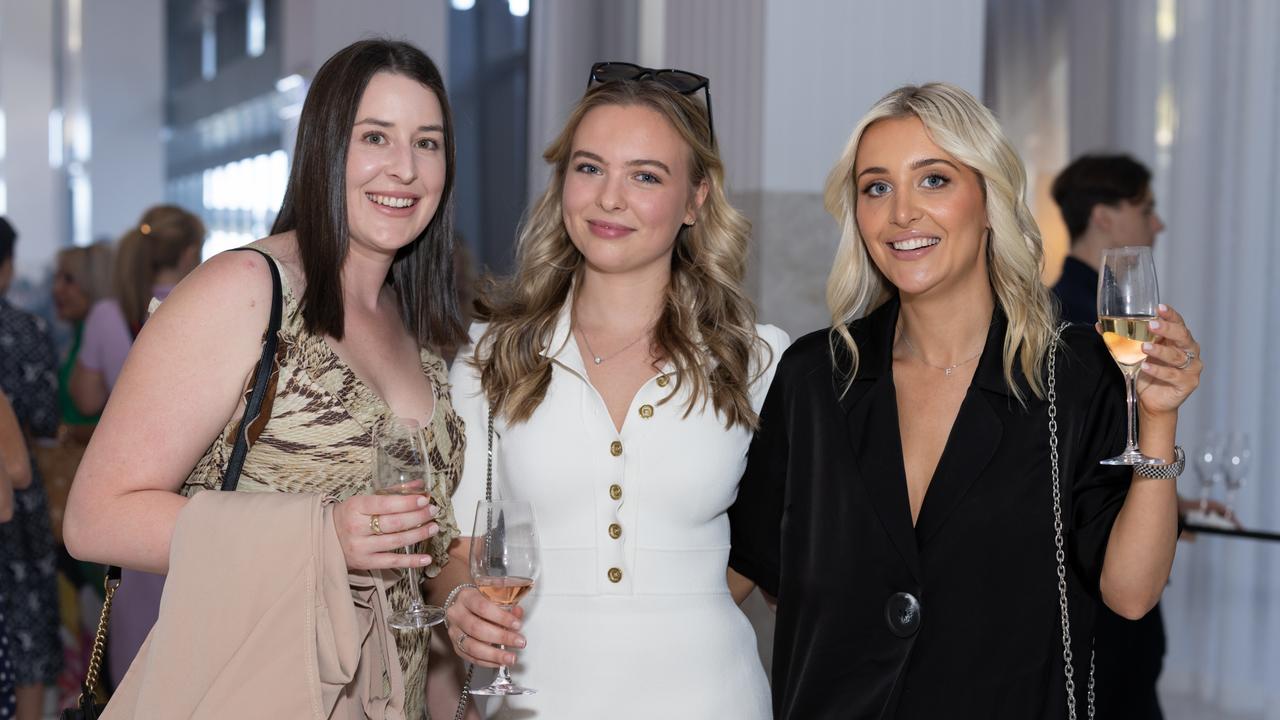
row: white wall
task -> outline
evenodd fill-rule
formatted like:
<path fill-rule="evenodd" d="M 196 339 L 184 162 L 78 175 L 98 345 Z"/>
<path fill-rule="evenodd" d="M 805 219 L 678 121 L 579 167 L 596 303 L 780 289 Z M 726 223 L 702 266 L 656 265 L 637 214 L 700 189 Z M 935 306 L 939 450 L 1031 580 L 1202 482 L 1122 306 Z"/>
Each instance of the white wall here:
<path fill-rule="evenodd" d="M 136 222 L 146 208 L 164 200 L 164 153 L 161 135 L 164 123 L 165 58 L 164 47 L 164 0 L 114 0 L 110 3 L 82 2 L 83 48 L 82 52 L 83 96 L 90 118 L 92 154 L 87 165 L 92 189 L 90 235 L 86 240 L 104 236 L 116 238 Z"/>
<path fill-rule="evenodd" d="M 0 107 L 5 115 L 4 144 L 5 152 L 0 167 L 6 188 L 5 212 L 20 235 L 16 250 L 16 268 L 25 277 L 37 277 L 51 266 L 54 252 L 64 236 L 63 202 L 65 194 L 60 185 L 60 176 L 49 164 L 49 113 L 55 104 L 54 45 L 54 3 L 23 0 L 0 0 Z"/>
<path fill-rule="evenodd" d="M 295 73 L 310 78 L 329 56 L 355 41 L 375 36 L 384 36 L 413 43 L 429 55 L 447 78 L 447 60 L 448 0 L 379 0 L 375 3 L 340 0 L 285 0 L 282 9 L 284 28 L 282 64 L 284 76 Z"/>
<path fill-rule="evenodd" d="M 983 74 L 985 0 L 908 0 L 890 3 L 871 0 L 765 0 L 763 189 L 787 192 L 819 192 L 857 120 L 883 95 L 899 85 L 939 80 L 954 83 L 981 97 Z"/>

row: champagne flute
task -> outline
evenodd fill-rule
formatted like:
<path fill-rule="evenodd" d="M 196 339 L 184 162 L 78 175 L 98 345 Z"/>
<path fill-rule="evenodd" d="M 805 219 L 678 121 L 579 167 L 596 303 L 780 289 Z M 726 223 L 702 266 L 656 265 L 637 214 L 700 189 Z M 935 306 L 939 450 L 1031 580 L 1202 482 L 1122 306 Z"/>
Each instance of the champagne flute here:
<path fill-rule="evenodd" d="M 1137 446 L 1136 431 L 1136 381 L 1146 354 L 1142 344 L 1156 339 L 1149 329 L 1150 322 L 1155 319 L 1158 294 L 1156 275 L 1150 247 L 1136 246 L 1105 249 L 1103 253 L 1097 294 L 1098 316 L 1106 346 L 1122 371 L 1126 382 L 1127 440 L 1125 449 L 1121 455 L 1100 461 L 1106 465 L 1166 464 L 1164 460 L 1144 455 Z"/>
<path fill-rule="evenodd" d="M 525 501 L 482 501 L 478 503 L 469 558 L 473 581 L 482 595 L 509 611 L 532 589 L 540 570 L 539 545 L 532 507 Z M 537 691 L 515 684 L 506 666 L 501 666 L 492 683 L 482 688 L 469 690 L 472 695 L 529 695 Z"/>
<path fill-rule="evenodd" d="M 375 438 L 373 486 L 376 495 L 422 495 L 430 499 L 432 490 L 439 488 L 438 473 L 431 470 L 425 454 L 425 439 L 418 423 L 413 419 L 395 418 L 386 423 Z M 410 606 L 391 615 L 387 621 L 389 626 L 398 630 L 420 630 L 442 623 L 446 615 L 441 607 L 424 604 L 416 568 L 408 567 L 411 598 Z M 412 552 L 412 547 L 406 547 L 404 552 Z"/>
<path fill-rule="evenodd" d="M 1247 476 L 1252 456 L 1248 434 L 1241 432 L 1233 432 L 1230 436 L 1224 456 L 1225 474 L 1227 493 L 1226 504 L 1229 519 L 1235 519 L 1235 503 L 1236 497 Z"/>
<path fill-rule="evenodd" d="M 1213 486 L 1219 482 L 1221 477 L 1226 441 L 1225 437 L 1221 432 L 1212 431 L 1207 434 L 1203 450 L 1196 456 L 1196 460 L 1200 478 L 1201 490 L 1199 509 L 1202 514 L 1208 514 L 1209 501 Z"/>

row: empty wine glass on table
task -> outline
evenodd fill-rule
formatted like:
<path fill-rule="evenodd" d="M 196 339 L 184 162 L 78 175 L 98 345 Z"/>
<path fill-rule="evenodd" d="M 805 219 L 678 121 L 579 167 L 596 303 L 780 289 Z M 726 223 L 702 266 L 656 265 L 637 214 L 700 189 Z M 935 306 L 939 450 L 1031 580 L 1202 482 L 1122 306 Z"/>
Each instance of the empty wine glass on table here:
<path fill-rule="evenodd" d="M 1157 280 L 1150 247 L 1116 247 L 1104 250 L 1099 276 L 1097 299 L 1099 321 L 1107 348 L 1123 373 L 1126 385 L 1127 427 L 1127 444 L 1121 455 L 1100 461 L 1106 465 L 1165 464 L 1165 460 L 1144 455 L 1137 446 L 1136 429 L 1136 379 L 1147 356 L 1142 344 L 1156 340 L 1150 329 L 1150 322 L 1155 319 L 1158 300 Z"/>
<path fill-rule="evenodd" d="M 418 423 L 412 419 L 396 418 L 387 422 L 375 437 L 373 483 L 374 493 L 380 495 L 422 495 L 431 498 L 431 493 L 440 487 L 438 472 L 432 470 L 425 454 L 425 439 Z M 408 608 L 394 613 L 387 620 L 389 626 L 398 630 L 421 630 L 443 622 L 445 615 L 443 609 L 423 602 L 417 569 L 412 566 L 408 569 L 412 602 Z M 406 547 L 405 552 L 411 552 L 412 548 Z"/>
<path fill-rule="evenodd" d="M 1248 433 L 1236 432 L 1230 435 L 1223 458 L 1227 491 L 1226 504 L 1229 519 L 1235 520 L 1235 504 L 1238 493 L 1247 477 L 1252 455 Z"/>
<path fill-rule="evenodd" d="M 1224 462 L 1223 458 L 1226 447 L 1226 438 L 1223 433 L 1212 431 L 1207 434 L 1203 448 L 1196 456 L 1196 463 L 1199 475 L 1201 490 L 1199 509 L 1200 513 L 1207 514 L 1209 510 L 1209 502 L 1213 487 L 1222 480 Z"/>
<path fill-rule="evenodd" d="M 525 501 L 482 501 L 478 503 L 469 558 L 473 582 L 484 596 L 504 609 L 511 610 L 532 589 L 540 571 L 539 544 L 532 507 Z M 492 683 L 482 688 L 469 690 L 474 695 L 529 695 L 537 691 L 515 684 L 506 666 L 501 666 Z"/>

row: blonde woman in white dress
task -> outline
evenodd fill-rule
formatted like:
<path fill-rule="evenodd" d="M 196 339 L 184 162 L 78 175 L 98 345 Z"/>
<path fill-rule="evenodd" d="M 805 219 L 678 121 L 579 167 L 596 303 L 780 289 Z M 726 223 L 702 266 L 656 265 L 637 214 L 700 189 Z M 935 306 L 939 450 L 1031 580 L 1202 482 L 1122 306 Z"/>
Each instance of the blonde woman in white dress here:
<path fill-rule="evenodd" d="M 592 69 L 592 85 L 544 156 L 554 171 L 548 189 L 534 207 L 519 239 L 516 274 L 484 295 L 470 353 L 458 357 L 451 374 L 454 401 L 470 432 L 464 474 L 454 498 L 465 537 L 477 502 L 485 493 L 487 419 L 493 406 L 496 432 L 494 495 L 532 503 L 537 518 L 544 566 L 536 588 L 513 613 L 506 613 L 469 587 L 456 593 L 448 613 L 452 648 L 465 660 L 489 667 L 512 662 L 515 680 L 539 691 L 531 696 L 481 700 L 488 717 L 568 720 L 666 717 L 770 719 L 769 690 L 752 627 L 737 605 L 754 586 L 727 569 L 729 529 L 726 511 L 734 499 L 759 408 L 788 337 L 775 327 L 754 325 L 754 310 L 742 288 L 750 226 L 727 200 L 701 76 L 604 62 Z M 466 583 L 468 540 L 454 543 L 455 561 L 435 583 L 437 594 Z"/>

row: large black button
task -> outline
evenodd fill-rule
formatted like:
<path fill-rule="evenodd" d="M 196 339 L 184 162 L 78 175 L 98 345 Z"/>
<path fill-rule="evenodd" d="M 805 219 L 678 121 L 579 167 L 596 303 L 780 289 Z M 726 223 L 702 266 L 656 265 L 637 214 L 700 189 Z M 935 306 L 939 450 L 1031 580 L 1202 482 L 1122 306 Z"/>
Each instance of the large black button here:
<path fill-rule="evenodd" d="M 921 621 L 921 606 L 916 597 L 909 593 L 900 592 L 892 595 L 888 600 L 885 607 L 886 620 L 890 630 L 897 636 L 903 638 L 911 637 L 918 631 Z"/>

